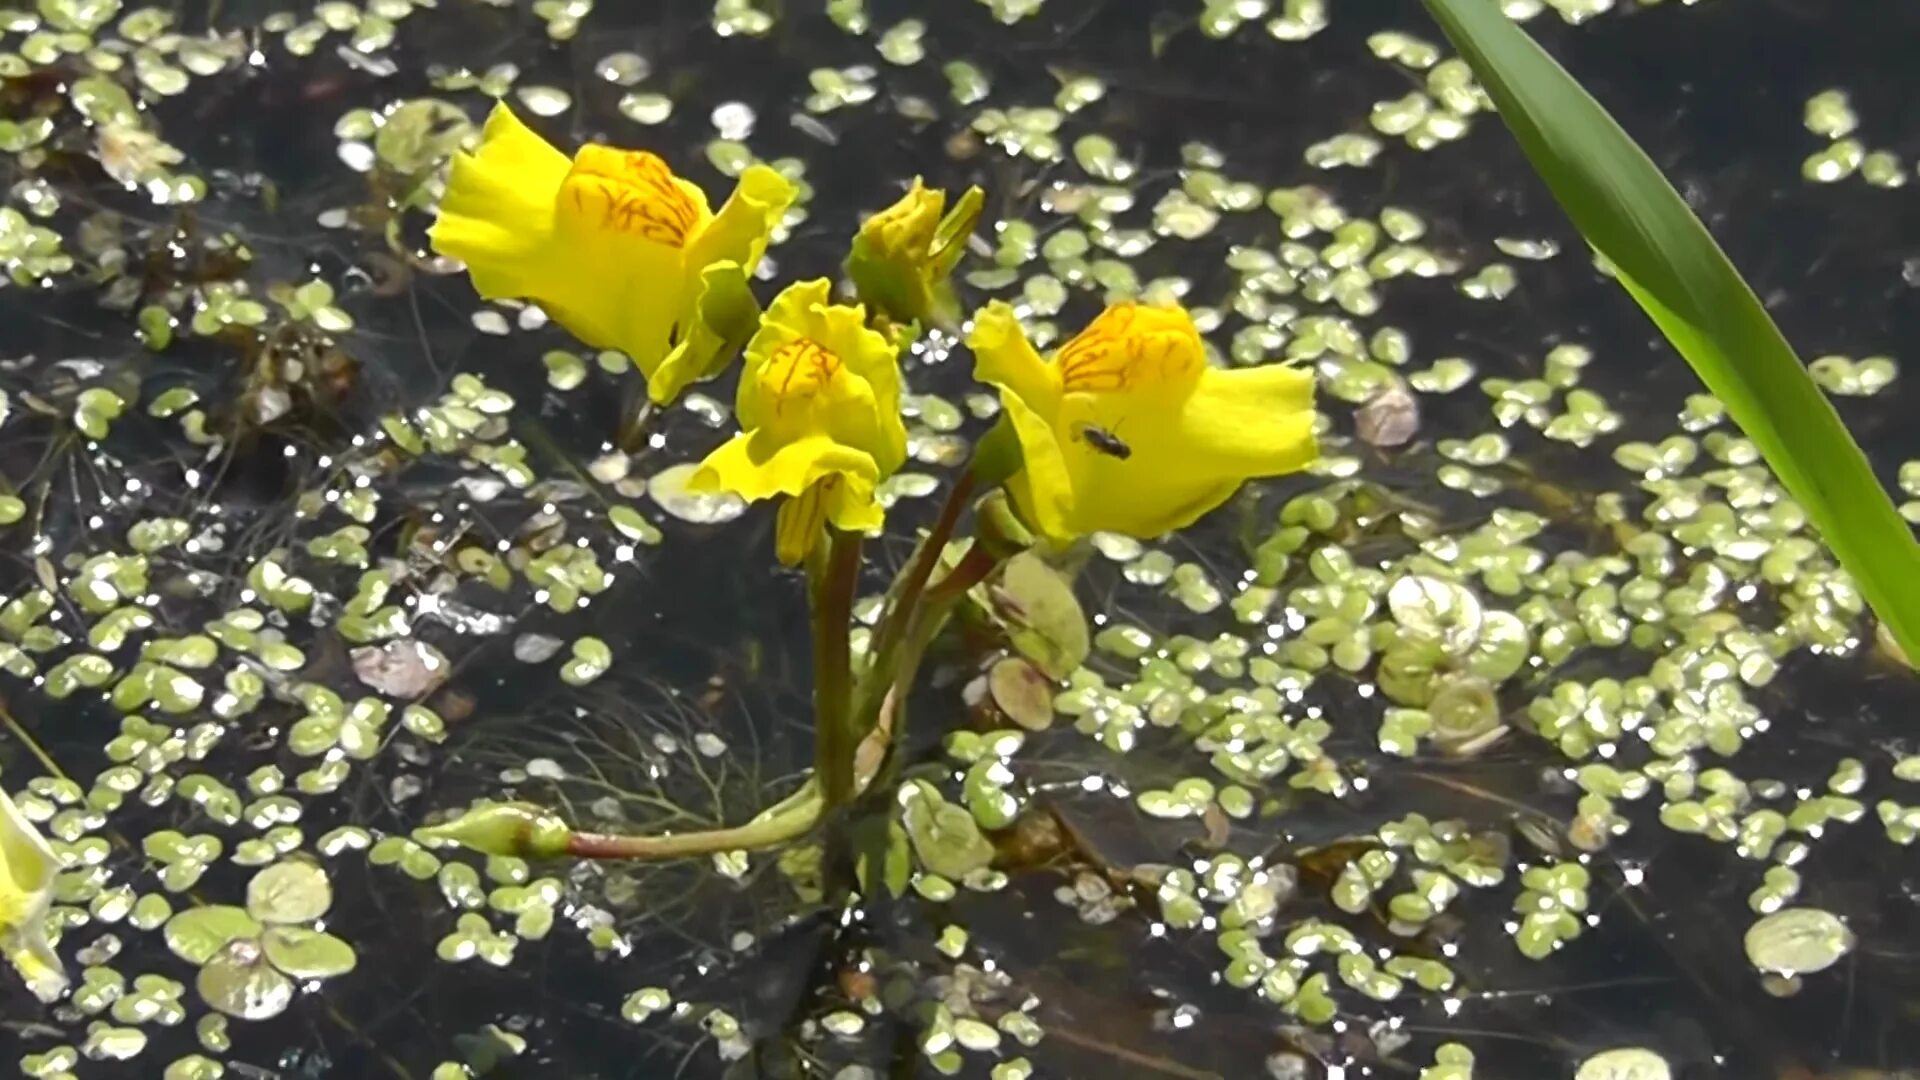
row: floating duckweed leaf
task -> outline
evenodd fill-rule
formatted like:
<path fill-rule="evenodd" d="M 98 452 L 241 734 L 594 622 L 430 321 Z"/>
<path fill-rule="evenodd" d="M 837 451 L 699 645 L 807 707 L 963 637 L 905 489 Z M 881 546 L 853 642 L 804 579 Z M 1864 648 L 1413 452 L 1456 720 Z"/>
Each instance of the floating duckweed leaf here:
<path fill-rule="evenodd" d="M 556 87 L 523 85 L 516 88 L 515 92 L 520 101 L 535 115 L 543 117 L 553 117 L 565 112 L 572 104 L 571 96 L 565 91 Z"/>
<path fill-rule="evenodd" d="M 1471 646 L 1479 635 L 1482 619 L 1481 606 L 1472 592 L 1460 585 L 1437 578 L 1409 575 L 1396 580 L 1387 593 L 1388 603 L 1402 632 L 1413 640 L 1439 645 L 1451 652 L 1460 652 Z"/>
<path fill-rule="evenodd" d="M 987 585 L 986 594 L 991 612 L 1007 633 L 1013 648 L 1049 677 L 1062 680 L 1083 664 L 1091 648 L 1086 619 L 1068 580 L 1033 552 L 1024 552 L 1008 560 L 997 581 Z"/>
<path fill-rule="evenodd" d="M 225 1066 L 218 1061 L 196 1053 L 178 1058 L 168 1064 L 163 1074 L 163 1080 L 220 1080 L 225 1074 Z"/>
<path fill-rule="evenodd" d="M 1851 106 L 1847 92 L 1840 88 L 1831 88 L 1812 95 L 1805 104 L 1803 119 L 1808 131 L 1832 139 L 1838 139 L 1854 133 L 1858 126 L 1858 118 Z"/>
<path fill-rule="evenodd" d="M 726 492 L 697 493 L 687 490 L 687 483 L 698 469 L 696 463 L 683 463 L 670 467 L 649 479 L 647 490 L 649 497 L 666 512 L 681 520 L 702 524 L 720 524 L 736 519 L 745 511 L 746 503 L 737 496 Z"/>
<path fill-rule="evenodd" d="M 401 726 L 407 731 L 429 742 L 438 743 L 444 741 L 447 735 L 445 721 L 437 712 L 420 704 L 411 704 L 402 709 Z"/>
<path fill-rule="evenodd" d="M 635 991 L 624 1000 L 621 1010 L 622 1017 L 632 1023 L 641 1023 L 660 1011 L 670 1008 L 673 1004 L 672 996 L 667 990 L 657 987 L 647 987 Z"/>
<path fill-rule="evenodd" d="M 126 402 L 119 395 L 104 387 L 94 387 L 83 391 L 76 397 L 73 420 L 77 428 L 90 439 L 98 440 L 106 437 L 112 421 L 124 411 Z"/>
<path fill-rule="evenodd" d="M 583 637 L 575 640 L 572 646 L 572 657 L 561 666 L 560 678 L 571 685 L 580 686 L 596 680 L 610 669 L 613 660 L 611 648 L 601 639 L 594 637 Z"/>
<path fill-rule="evenodd" d="M 651 92 L 635 92 L 623 95 L 618 104 L 619 111 L 628 118 L 642 124 L 653 125 L 664 123 L 672 114 L 673 102 L 667 95 Z"/>
<path fill-rule="evenodd" d="M 561 350 L 553 350 L 543 354 L 542 361 L 547 370 L 547 383 L 555 389 L 564 391 L 574 389 L 584 381 L 588 374 L 588 368 L 584 360 L 576 354 Z"/>
<path fill-rule="evenodd" d="M 289 859 L 265 868 L 254 875 L 247 886 L 247 913 L 259 922 L 277 924 L 298 924 L 310 922 L 325 914 L 332 902 L 332 887 L 325 870 L 317 864 L 303 859 Z"/>
<path fill-rule="evenodd" d="M 1670 1066 L 1664 1058 L 1650 1050 L 1638 1047 L 1605 1050 L 1590 1057 L 1580 1064 L 1574 1080 L 1670 1080 L 1672 1074 Z"/>
<path fill-rule="evenodd" d="M 1789 908 L 1764 917 L 1749 928 L 1743 941 L 1750 963 L 1760 971 L 1790 977 L 1825 970 L 1851 951 L 1856 937 L 1841 919 L 1828 911 L 1814 908 Z"/>
<path fill-rule="evenodd" d="M 290 979 L 269 964 L 259 943 L 251 938 L 232 940 L 210 961 L 200 969 L 195 985 L 203 1001 L 221 1012 L 239 1019 L 262 1020 L 279 1015 L 291 1004 L 294 988 Z"/>
<path fill-rule="evenodd" d="M 982 835 L 972 814 L 967 810 L 946 801 L 935 788 L 923 781 L 915 781 L 900 790 L 901 820 L 922 866 L 932 873 L 957 880 L 991 864 L 994 852 L 992 844 Z"/>
<path fill-rule="evenodd" d="M 1845 356 L 1827 355 L 1815 359 L 1808 364 L 1808 373 L 1829 393 L 1841 396 L 1869 396 L 1877 393 L 1891 383 L 1897 375 L 1897 367 L 1890 358 L 1882 356 L 1865 358 L 1857 362 Z"/>
<path fill-rule="evenodd" d="M 267 959 L 280 971 L 297 979 L 323 979 L 345 974 L 355 968 L 356 958 L 353 948 L 340 938 L 329 934 L 295 926 L 272 926 L 261 935 L 260 943 Z"/>
<path fill-rule="evenodd" d="M 19 521 L 24 516 L 26 507 L 24 501 L 17 496 L 6 493 L 0 493 L 0 526 L 10 525 Z"/>
<path fill-rule="evenodd" d="M 1865 147 L 1858 139 L 1844 138 L 1835 142 L 1828 148 L 1810 155 L 1802 164 L 1802 174 L 1805 179 L 1818 183 L 1830 183 L 1840 181 L 1854 174 L 1863 162 L 1865 155 Z"/>
<path fill-rule="evenodd" d="M 233 940 L 257 938 L 262 929 L 261 925 L 242 908 L 226 905 L 215 905 L 188 909 L 176 914 L 165 923 L 164 936 L 169 949 L 184 960 L 197 965 L 206 964 Z"/>
<path fill-rule="evenodd" d="M 651 546 L 659 544 L 664 538 L 664 534 L 651 522 L 630 506 L 616 505 L 608 510 L 608 520 L 620 534 L 630 540 Z"/>
<path fill-rule="evenodd" d="M 918 19 L 907 19 L 891 27 L 882 33 L 876 44 L 876 48 L 883 58 L 896 65 L 907 66 L 920 62 L 925 56 L 924 36 L 926 29 L 925 23 Z"/>

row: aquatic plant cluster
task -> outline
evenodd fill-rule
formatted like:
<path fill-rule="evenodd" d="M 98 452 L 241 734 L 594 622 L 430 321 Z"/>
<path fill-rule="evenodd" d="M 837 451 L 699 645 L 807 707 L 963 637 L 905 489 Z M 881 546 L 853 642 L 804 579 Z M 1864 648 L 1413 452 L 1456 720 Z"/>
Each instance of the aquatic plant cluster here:
<path fill-rule="evenodd" d="M 1920 835 L 1920 754 L 1868 710 L 1842 720 L 1819 699 L 1850 684 L 1909 685 L 1908 667 L 1796 505 L 1711 395 L 1608 379 L 1613 337 L 1553 329 L 1510 349 L 1444 329 L 1520 320 L 1531 291 L 1575 279 L 1624 304 L 1560 232 L 1482 236 L 1458 224 L 1460 195 L 1368 181 L 1500 136 L 1485 92 L 1429 26 L 1366 27 L 1317 0 L 1168 3 L 1120 18 L 1096 3 L 997 0 L 920 13 L 862 1 L 683 3 L 644 13 L 583 0 L 342 0 L 200 26 L 110 0 L 43 0 L 0 13 L 3 304 L 36 335 L 0 368 L 0 943 L 24 986 L 6 1027 L 23 1075 L 619 1075 L 635 1066 L 735 1076 L 983 1075 L 1621 1077 L 1882 1075 L 1913 984 L 1898 971 L 1912 917 L 1884 877 Z M 1358 111 L 1303 119 L 1271 148 L 1168 134 L 1106 54 L 1353 65 Z M 1899 159 L 1858 142 L 1853 102 L 1837 89 L 1805 102 L 1805 127 L 1831 141 L 1804 176 L 1897 187 Z M 1506 1 L 1509 17 L 1573 36 L 1625 19 L 1626 3 Z M 1898 388 L 1896 360 L 1832 355 L 1811 366 L 1836 399 Z M 1803 1040 L 1767 1012 L 1839 1018 L 1842 1035 Z M 1638 13 L 1673 27 L 1720 16 L 1707 4 Z M 1920 519 L 1920 462 L 1897 476 Z"/>

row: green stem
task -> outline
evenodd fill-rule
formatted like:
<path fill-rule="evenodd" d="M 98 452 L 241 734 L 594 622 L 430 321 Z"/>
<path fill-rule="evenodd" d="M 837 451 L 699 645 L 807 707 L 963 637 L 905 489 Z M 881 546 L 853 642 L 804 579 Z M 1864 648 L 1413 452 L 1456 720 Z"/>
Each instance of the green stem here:
<path fill-rule="evenodd" d="M 647 836 L 571 832 L 566 839 L 566 854 L 587 859 L 626 859 L 658 861 L 736 850 L 764 850 L 799 838 L 810 832 L 820 821 L 827 806 L 818 778 L 810 778 L 795 793 L 746 824 L 736 827 L 676 834 Z"/>
<path fill-rule="evenodd" d="M 993 556 L 976 539 L 968 548 L 958 563 L 945 575 L 928 589 L 926 595 L 930 601 L 956 601 L 968 591 L 994 572 L 1002 564 L 1002 560 Z"/>
<path fill-rule="evenodd" d="M 869 652 L 870 660 L 860 699 L 858 730 L 863 733 L 869 728 L 891 679 L 885 674 L 892 669 L 894 655 L 918 608 L 922 594 L 957 524 L 976 482 L 970 469 L 959 476 L 930 532 L 921 540 L 907 569 L 891 589 L 886 610 L 874 634 Z"/>
<path fill-rule="evenodd" d="M 621 415 L 615 442 L 620 449 L 630 453 L 640 451 L 645 445 L 647 422 L 652 414 L 652 402 L 647 392 L 646 381 L 643 376 L 636 387 L 630 383 L 622 400 Z"/>
<path fill-rule="evenodd" d="M 830 527 L 826 555 L 810 561 L 814 673 L 815 770 L 828 808 L 842 805 L 851 797 L 853 787 L 852 764 L 857 737 L 851 724 L 852 676 L 849 638 L 852 608 L 860 576 L 863 537 Z"/>

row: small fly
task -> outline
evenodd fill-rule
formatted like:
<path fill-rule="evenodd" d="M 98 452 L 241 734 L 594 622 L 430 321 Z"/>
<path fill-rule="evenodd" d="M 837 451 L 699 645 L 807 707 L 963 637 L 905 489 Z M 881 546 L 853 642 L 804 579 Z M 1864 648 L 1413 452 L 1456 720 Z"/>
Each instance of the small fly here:
<path fill-rule="evenodd" d="M 1132 451 L 1131 447 L 1110 430 L 1091 424 L 1083 424 L 1079 432 L 1081 438 L 1096 452 L 1121 460 L 1127 460 L 1131 455 Z"/>

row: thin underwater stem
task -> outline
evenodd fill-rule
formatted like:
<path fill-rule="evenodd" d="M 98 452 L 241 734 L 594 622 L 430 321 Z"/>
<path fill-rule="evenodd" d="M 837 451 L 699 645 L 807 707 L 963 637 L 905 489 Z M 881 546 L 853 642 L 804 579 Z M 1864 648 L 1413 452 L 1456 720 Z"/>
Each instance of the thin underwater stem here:
<path fill-rule="evenodd" d="M 6 706 L 4 700 L 0 700 L 0 722 L 40 763 L 52 776 L 60 780 L 71 782 L 70 778 L 33 736 L 11 713 Z"/>
<path fill-rule="evenodd" d="M 851 723 L 852 681 L 850 638 L 852 608 L 860 577 L 863 536 L 829 527 L 826 553 L 809 562 L 814 670 L 815 775 L 819 778 L 827 808 L 843 805 L 853 794 L 852 761 L 857 738 Z"/>
<path fill-rule="evenodd" d="M 659 861 L 737 850 L 764 850 L 795 840 L 811 832 L 821 820 L 827 803 L 817 777 L 811 777 L 792 795 L 744 825 L 729 828 L 663 835 L 619 835 L 572 831 L 565 838 L 564 853 L 578 858 Z"/>

